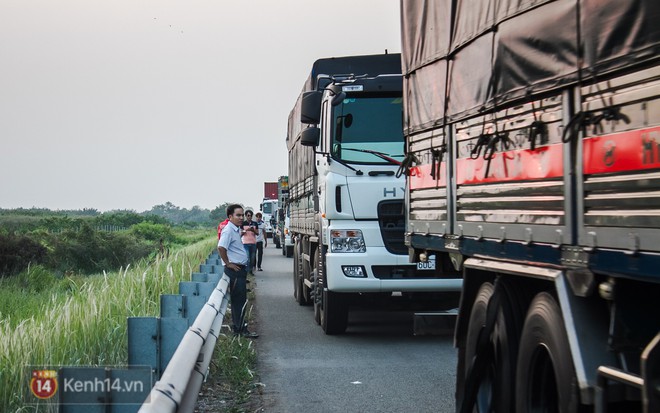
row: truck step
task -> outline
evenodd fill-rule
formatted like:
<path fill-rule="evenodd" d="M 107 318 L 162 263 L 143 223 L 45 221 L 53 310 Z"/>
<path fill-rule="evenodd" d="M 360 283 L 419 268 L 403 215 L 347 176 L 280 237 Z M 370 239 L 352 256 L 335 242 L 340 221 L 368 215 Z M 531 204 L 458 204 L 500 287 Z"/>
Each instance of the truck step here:
<path fill-rule="evenodd" d="M 449 335 L 453 334 L 458 313 L 457 308 L 452 310 L 435 312 L 424 312 L 414 313 L 413 331 L 414 335 Z"/>

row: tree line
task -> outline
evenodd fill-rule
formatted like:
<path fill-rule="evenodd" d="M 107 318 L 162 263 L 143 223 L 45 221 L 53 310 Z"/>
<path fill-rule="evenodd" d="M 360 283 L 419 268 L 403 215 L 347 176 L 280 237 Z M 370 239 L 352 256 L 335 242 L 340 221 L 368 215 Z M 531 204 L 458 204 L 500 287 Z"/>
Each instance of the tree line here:
<path fill-rule="evenodd" d="M 196 206 L 190 209 L 182 208 L 168 202 L 141 213 L 130 210 L 116 210 L 103 213 L 95 209 L 67 210 L 52 210 L 40 208 L 0 209 L 0 278 L 17 274 L 37 264 L 61 276 L 70 273 L 89 274 L 114 270 L 143 258 L 165 253 L 174 244 L 182 245 L 199 240 L 190 234 L 192 229 L 198 229 L 197 234 L 214 227 L 225 218 L 227 203 L 210 210 Z M 125 229 L 114 232 L 103 231 L 109 227 Z"/>

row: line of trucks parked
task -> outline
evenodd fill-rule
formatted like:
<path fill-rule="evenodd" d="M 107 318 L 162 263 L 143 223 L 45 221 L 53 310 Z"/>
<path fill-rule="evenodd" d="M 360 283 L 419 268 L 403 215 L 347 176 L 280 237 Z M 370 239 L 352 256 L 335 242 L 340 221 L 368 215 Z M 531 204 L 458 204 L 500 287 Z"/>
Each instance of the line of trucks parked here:
<path fill-rule="evenodd" d="M 456 406 L 459 412 L 529 412 L 628 411 L 660 412 L 660 84 L 660 3 L 656 0 L 557 0 L 499 1 L 451 0 L 401 1 L 402 53 L 317 59 L 288 118 L 288 209 L 292 239 L 294 298 L 301 304 L 314 305 L 314 317 L 328 335 L 346 331 L 350 307 L 385 302 L 435 302 L 441 307 L 459 306 L 454 345 L 458 348 Z"/>
<path fill-rule="evenodd" d="M 265 223 L 266 235 L 268 238 L 272 238 L 275 246 L 282 249 L 282 254 L 290 258 L 293 253 L 293 247 L 291 235 L 289 231 L 288 195 L 289 193 L 287 176 L 280 176 L 277 182 L 264 182 L 264 198 L 260 205 L 260 209 L 262 212 Z"/>

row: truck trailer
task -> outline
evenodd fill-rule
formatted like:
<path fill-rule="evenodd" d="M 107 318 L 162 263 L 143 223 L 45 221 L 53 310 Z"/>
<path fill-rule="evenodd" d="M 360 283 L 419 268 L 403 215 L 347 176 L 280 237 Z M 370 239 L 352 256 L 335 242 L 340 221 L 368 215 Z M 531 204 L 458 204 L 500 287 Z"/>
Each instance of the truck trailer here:
<path fill-rule="evenodd" d="M 448 260 L 463 276 L 463 287 L 454 343 L 458 349 L 456 403 L 459 412 L 568 412 L 589 411 L 660 412 L 660 149 L 660 3 L 656 0 L 576 0 L 500 1 L 446 0 L 428 1 L 402 0 L 401 7 L 404 90 L 404 130 L 407 154 L 404 164 L 407 176 L 405 240 L 412 262 Z"/>
<path fill-rule="evenodd" d="M 293 257 L 294 296 L 300 305 L 313 304 L 315 319 L 327 334 L 342 334 L 347 328 L 349 308 L 355 305 L 393 301 L 419 302 L 425 298 L 438 297 L 431 302 L 457 305 L 462 281 L 459 273 L 450 266 L 417 266 L 409 263 L 404 238 L 404 215 L 403 203 L 405 177 L 396 175 L 405 153 L 402 129 L 402 83 L 400 54 L 341 57 L 317 60 L 289 116 L 287 142 L 289 157 L 289 199 L 290 231 L 294 240 Z"/>

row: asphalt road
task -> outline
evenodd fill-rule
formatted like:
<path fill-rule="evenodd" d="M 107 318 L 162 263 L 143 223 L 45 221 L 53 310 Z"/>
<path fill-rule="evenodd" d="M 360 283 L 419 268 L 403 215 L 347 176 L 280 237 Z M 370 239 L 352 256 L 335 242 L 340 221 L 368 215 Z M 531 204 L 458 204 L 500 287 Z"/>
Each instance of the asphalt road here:
<path fill-rule="evenodd" d="M 454 412 L 454 392 L 456 352 L 452 345 L 452 336 L 413 336 L 413 313 L 402 312 L 368 311 L 351 312 L 347 332 L 339 336 L 326 336 L 313 317 L 313 308 L 299 306 L 293 297 L 292 259 L 283 256 L 270 242 L 265 251 L 263 265 L 264 271 L 256 273 L 256 324 L 254 328 L 261 336 L 257 340 L 259 375 L 264 386 L 264 399 L 265 411 L 274 413 L 323 412 L 361 413 L 382 412 Z"/>

